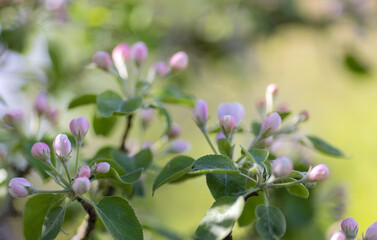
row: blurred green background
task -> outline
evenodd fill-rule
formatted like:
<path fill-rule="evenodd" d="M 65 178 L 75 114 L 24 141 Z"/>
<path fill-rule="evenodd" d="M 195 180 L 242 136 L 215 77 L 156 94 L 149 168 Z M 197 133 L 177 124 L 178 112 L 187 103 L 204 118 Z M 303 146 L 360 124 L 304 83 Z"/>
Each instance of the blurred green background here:
<path fill-rule="evenodd" d="M 377 99 L 376 53 L 377 49 L 376 13 L 377 7 L 375 1 L 347 0 L 332 1 L 278 0 L 253 1 L 231 0 L 194 0 L 188 1 L 166 0 L 122 0 L 92 1 L 87 0 L 13 1 L 0 1 L 1 41 L 0 71 L 1 95 L 13 105 L 21 104 L 15 97 L 22 93 L 24 100 L 33 98 L 39 90 L 48 90 L 62 110 L 60 122 L 61 130 L 68 131 L 68 123 L 73 117 L 84 116 L 91 120 L 94 111 L 94 107 L 85 107 L 67 112 L 67 105 L 72 98 L 83 93 L 99 93 L 105 88 L 116 88 L 116 84 L 107 73 L 89 68 L 92 55 L 99 50 L 111 51 L 120 41 L 132 44 L 138 41 L 144 41 L 150 49 L 150 62 L 161 59 L 166 60 L 170 55 L 178 50 L 186 51 L 191 59 L 189 68 L 170 80 L 185 91 L 207 101 L 209 105 L 210 123 L 216 123 L 218 103 L 238 101 L 243 104 L 247 112 L 243 124 L 248 127 L 250 121 L 257 119 L 255 101 L 264 94 L 265 87 L 270 83 L 277 83 L 280 88 L 278 102 L 287 103 L 293 111 L 309 109 L 311 119 L 301 130 L 306 133 L 315 133 L 342 149 L 349 155 L 350 159 L 333 159 L 313 154 L 314 163 L 324 162 L 330 166 L 331 178 L 317 187 L 325 190 L 340 185 L 346 190 L 345 198 L 346 208 L 342 218 L 353 216 L 360 224 L 360 232 L 364 232 L 368 226 L 377 220 L 376 158 L 377 114 L 375 110 Z M 187 239 L 192 235 L 213 200 L 206 186 L 204 177 L 177 185 L 168 185 L 158 190 L 153 198 L 149 186 L 146 199 L 133 199 L 138 216 L 150 216 Z M 191 110 L 187 107 L 171 106 L 173 120 L 183 126 L 183 138 L 193 143 L 189 156 L 198 157 L 211 152 L 191 118 Z M 83 150 L 84 156 L 89 157 L 104 143 L 119 142 L 123 126 L 119 124 L 119 131 L 114 131 L 111 139 L 95 136 L 93 131 L 89 133 L 87 145 Z M 288 236 L 284 239 L 325 239 L 327 234 L 313 235 L 309 226 L 296 228 L 297 236 Z M 322 232 L 330 234 L 332 222 L 326 221 L 322 210 L 314 212 L 315 220 Z M 247 234 L 251 227 L 234 229 L 234 239 L 250 239 Z M 251 141 L 251 134 L 246 133 L 235 140 L 243 145 Z M 159 133 L 156 128 L 147 134 L 149 138 L 156 138 Z M 169 158 L 158 159 L 158 165 L 164 165 Z M 160 239 L 147 233 L 145 239 Z M 69 239 L 69 235 L 60 234 L 59 239 Z M 13 78 L 20 84 L 13 88 Z M 68 223 L 66 233 L 74 226 Z M 131 135 L 136 138 L 139 134 L 135 130 Z M 146 181 L 153 182 L 152 176 Z M 35 177 L 36 184 L 41 182 Z"/>

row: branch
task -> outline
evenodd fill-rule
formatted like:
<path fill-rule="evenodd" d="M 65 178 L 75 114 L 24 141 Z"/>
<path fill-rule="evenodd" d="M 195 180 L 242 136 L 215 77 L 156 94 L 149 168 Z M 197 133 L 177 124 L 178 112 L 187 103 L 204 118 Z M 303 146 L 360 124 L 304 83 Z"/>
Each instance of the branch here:
<path fill-rule="evenodd" d="M 95 223 L 97 219 L 97 214 L 93 206 L 82 199 L 83 198 L 77 197 L 77 201 L 80 203 L 87 213 L 88 215 L 88 219 L 86 219 L 87 224 L 85 229 L 85 233 L 80 236 L 77 236 L 81 239 L 88 239 L 88 238 L 93 231 L 95 227 Z"/>
<path fill-rule="evenodd" d="M 126 128 L 124 134 L 122 138 L 122 141 L 120 146 L 120 150 L 124 151 L 126 150 L 125 146 L 125 142 L 129 134 L 130 130 L 132 126 L 133 114 L 130 114 L 126 119 Z"/>

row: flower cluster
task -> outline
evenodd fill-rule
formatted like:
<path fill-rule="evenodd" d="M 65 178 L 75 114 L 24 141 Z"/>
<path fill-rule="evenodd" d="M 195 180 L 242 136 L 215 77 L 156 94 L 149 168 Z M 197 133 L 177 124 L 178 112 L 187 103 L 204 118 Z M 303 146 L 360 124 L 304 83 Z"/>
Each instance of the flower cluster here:
<path fill-rule="evenodd" d="M 341 224 L 341 229 L 343 230 L 338 230 L 332 233 L 330 240 L 355 240 L 358 234 L 359 228 L 358 222 L 353 218 L 348 218 L 344 220 L 343 220 Z M 377 221 L 370 226 L 369 227 L 365 233 L 365 236 L 363 233 L 363 240 L 376 240 L 377 238 Z"/>

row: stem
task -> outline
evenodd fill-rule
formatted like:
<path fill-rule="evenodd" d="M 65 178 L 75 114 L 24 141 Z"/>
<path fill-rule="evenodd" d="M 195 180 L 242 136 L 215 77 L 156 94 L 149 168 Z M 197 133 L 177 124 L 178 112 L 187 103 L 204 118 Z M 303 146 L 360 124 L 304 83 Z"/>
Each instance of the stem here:
<path fill-rule="evenodd" d="M 85 231 L 85 232 L 81 238 L 79 239 L 88 239 L 89 235 L 90 236 L 94 229 L 97 218 L 97 214 L 93 206 L 93 203 L 87 199 L 78 196 L 76 199 L 82 206 L 87 213 L 88 214 L 87 225 Z"/>
<path fill-rule="evenodd" d="M 77 174 L 78 164 L 79 153 L 81 145 L 82 144 L 78 144 L 77 147 L 76 157 L 75 168 L 74 174 Z"/>
<path fill-rule="evenodd" d="M 52 171 L 56 172 L 54 173 L 58 175 L 60 179 L 66 187 L 70 187 L 70 183 L 66 181 L 63 175 L 59 173 L 55 167 L 51 164 L 50 163 L 50 167 L 54 170 Z"/>
<path fill-rule="evenodd" d="M 73 182 L 72 181 L 72 179 L 68 168 L 68 164 L 65 160 L 63 163 L 64 164 L 62 164 L 66 172 L 67 176 L 69 180 L 69 183 Z"/>
<path fill-rule="evenodd" d="M 124 134 L 122 138 L 122 141 L 120 146 L 120 150 L 124 151 L 126 150 L 125 146 L 125 142 L 129 134 L 130 130 L 132 126 L 133 114 L 129 114 L 131 115 L 127 116 L 126 121 L 126 128 Z"/>
<path fill-rule="evenodd" d="M 60 193 L 67 193 L 71 191 L 67 189 L 63 190 L 50 190 L 52 191 L 48 190 L 38 190 L 37 194 L 45 194 Z"/>
<path fill-rule="evenodd" d="M 240 175 L 245 177 L 249 179 L 250 180 L 251 180 L 255 183 L 257 183 L 257 181 L 249 176 L 245 174 L 241 173 L 239 173 Z"/>
<path fill-rule="evenodd" d="M 263 189 L 264 202 L 266 207 L 270 206 L 269 205 L 269 201 L 267 193 L 267 190 L 265 189 Z"/>
<path fill-rule="evenodd" d="M 205 128 L 201 129 L 201 131 L 205 137 L 206 140 L 210 146 L 212 150 L 215 154 L 218 154 L 209 137 L 207 132 Z"/>

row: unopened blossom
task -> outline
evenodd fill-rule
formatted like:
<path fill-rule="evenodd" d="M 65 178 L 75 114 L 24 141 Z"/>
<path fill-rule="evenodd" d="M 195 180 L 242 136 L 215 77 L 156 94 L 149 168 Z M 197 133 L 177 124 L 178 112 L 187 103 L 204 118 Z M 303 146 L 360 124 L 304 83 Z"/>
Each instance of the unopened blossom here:
<path fill-rule="evenodd" d="M 72 186 L 73 191 L 77 194 L 82 194 L 88 192 L 90 189 L 90 180 L 86 177 L 79 177 L 75 179 L 74 180 Z"/>
<path fill-rule="evenodd" d="M 70 126 L 70 130 L 75 139 L 77 144 L 80 145 L 81 145 L 87 133 L 89 128 L 89 124 L 87 119 L 84 117 L 80 117 L 78 118 L 72 119 L 69 126 Z"/>
<path fill-rule="evenodd" d="M 270 135 L 275 132 L 280 128 L 281 122 L 281 118 L 279 114 L 275 112 L 272 112 L 263 122 L 261 128 L 262 133 L 266 135 Z"/>
<path fill-rule="evenodd" d="M 141 109 L 140 112 L 140 117 L 142 125 L 145 129 L 148 125 L 149 126 L 153 119 L 156 114 L 156 111 L 152 108 L 149 108 L 145 109 Z"/>
<path fill-rule="evenodd" d="M 146 44 L 142 42 L 138 42 L 134 44 L 131 49 L 131 57 L 135 62 L 138 65 L 142 64 L 147 58 L 148 54 L 148 50 Z"/>
<path fill-rule="evenodd" d="M 13 178 L 9 183 L 9 191 L 10 195 L 16 198 L 21 198 L 27 196 L 27 195 L 35 193 L 37 190 L 27 179 L 20 177 L 15 177 L 17 178 Z"/>
<path fill-rule="evenodd" d="M 78 177 L 84 177 L 89 178 L 91 175 L 91 170 L 89 166 L 85 165 L 81 167 L 78 173 Z"/>
<path fill-rule="evenodd" d="M 112 58 L 115 66 L 118 71 L 120 76 L 124 79 L 128 78 L 128 74 L 126 66 L 126 61 L 130 59 L 131 57 L 131 48 L 128 44 L 124 43 L 119 43 L 114 49 L 112 53 Z"/>
<path fill-rule="evenodd" d="M 203 100 L 200 100 L 200 99 L 196 101 L 196 104 L 193 110 L 193 115 L 195 122 L 199 128 L 203 128 L 205 127 L 208 120 L 208 107 L 207 103 Z"/>
<path fill-rule="evenodd" d="M 220 120 L 223 116 L 227 115 L 231 115 L 234 118 L 236 127 L 240 124 L 245 114 L 245 111 L 243 105 L 237 102 L 233 103 L 226 103 L 219 105 L 218 110 L 218 119 Z"/>
<path fill-rule="evenodd" d="M 359 227 L 357 221 L 353 218 L 348 218 L 344 220 L 343 220 L 341 224 L 341 227 L 344 233 L 346 234 L 347 238 L 352 238 L 352 239 L 356 238 L 358 233 Z"/>
<path fill-rule="evenodd" d="M 220 126 L 222 129 L 225 135 L 229 135 L 233 130 L 235 126 L 235 120 L 233 116 L 229 115 L 225 115 L 221 117 L 219 123 L 220 121 Z"/>
<path fill-rule="evenodd" d="M 60 135 L 57 135 L 53 143 L 53 145 L 56 155 L 60 157 L 68 157 L 72 151 L 71 144 L 71 143 L 68 138 L 67 135 L 63 134 L 58 134 Z"/>
<path fill-rule="evenodd" d="M 178 137 L 180 136 L 182 132 L 182 128 L 176 123 L 173 123 L 171 126 L 170 131 L 169 129 L 168 135 L 169 139 L 173 139 Z"/>
<path fill-rule="evenodd" d="M 341 231 L 337 231 L 333 232 L 333 233 L 330 238 L 330 240 L 347 240 L 346 235 Z"/>
<path fill-rule="evenodd" d="M 34 108 L 35 110 L 39 115 L 46 114 L 49 110 L 48 96 L 46 92 L 43 92 L 39 93 L 34 102 Z"/>
<path fill-rule="evenodd" d="M 100 163 L 99 163 L 92 167 L 92 171 L 94 174 L 101 173 L 105 173 L 109 172 L 110 168 L 110 164 L 106 162 L 102 162 Z"/>
<path fill-rule="evenodd" d="M 186 53 L 182 51 L 176 53 L 170 58 L 169 63 L 170 67 L 174 70 L 177 71 L 181 70 L 187 67 L 188 63 L 188 57 Z"/>
<path fill-rule="evenodd" d="M 154 68 L 157 75 L 158 76 L 165 76 L 170 72 L 170 68 L 165 62 L 161 61 L 154 63 Z"/>
<path fill-rule="evenodd" d="M 170 153 L 173 153 L 178 154 L 187 151 L 191 146 L 191 144 L 187 141 L 180 139 L 173 141 L 168 149 L 169 154 Z"/>
<path fill-rule="evenodd" d="M 24 115 L 23 111 L 16 109 L 12 109 L 5 113 L 3 117 L 3 120 L 6 125 L 10 127 L 15 128 L 21 127 L 22 123 L 24 119 Z"/>
<path fill-rule="evenodd" d="M 323 181 L 327 179 L 329 175 L 330 172 L 328 166 L 322 163 L 314 167 L 309 171 L 308 175 L 308 179 L 314 181 Z"/>
<path fill-rule="evenodd" d="M 31 151 L 31 155 L 35 158 L 48 163 L 50 162 L 50 149 L 48 145 L 46 143 L 42 142 L 36 142 L 32 147 Z"/>
<path fill-rule="evenodd" d="M 289 157 L 285 156 L 280 156 L 282 157 L 278 157 L 276 160 L 272 161 L 272 170 L 273 174 L 277 177 L 284 177 L 289 175 L 293 169 L 293 165 L 292 161 Z"/>
<path fill-rule="evenodd" d="M 110 70 L 112 65 L 112 61 L 110 56 L 109 53 L 102 51 L 98 51 L 100 52 L 95 53 L 92 60 L 95 65 L 99 68 L 104 69 L 102 70 L 108 71 Z"/>
<path fill-rule="evenodd" d="M 377 240 L 377 222 L 376 222 L 372 224 L 367 230 L 365 234 L 365 240 Z"/>

